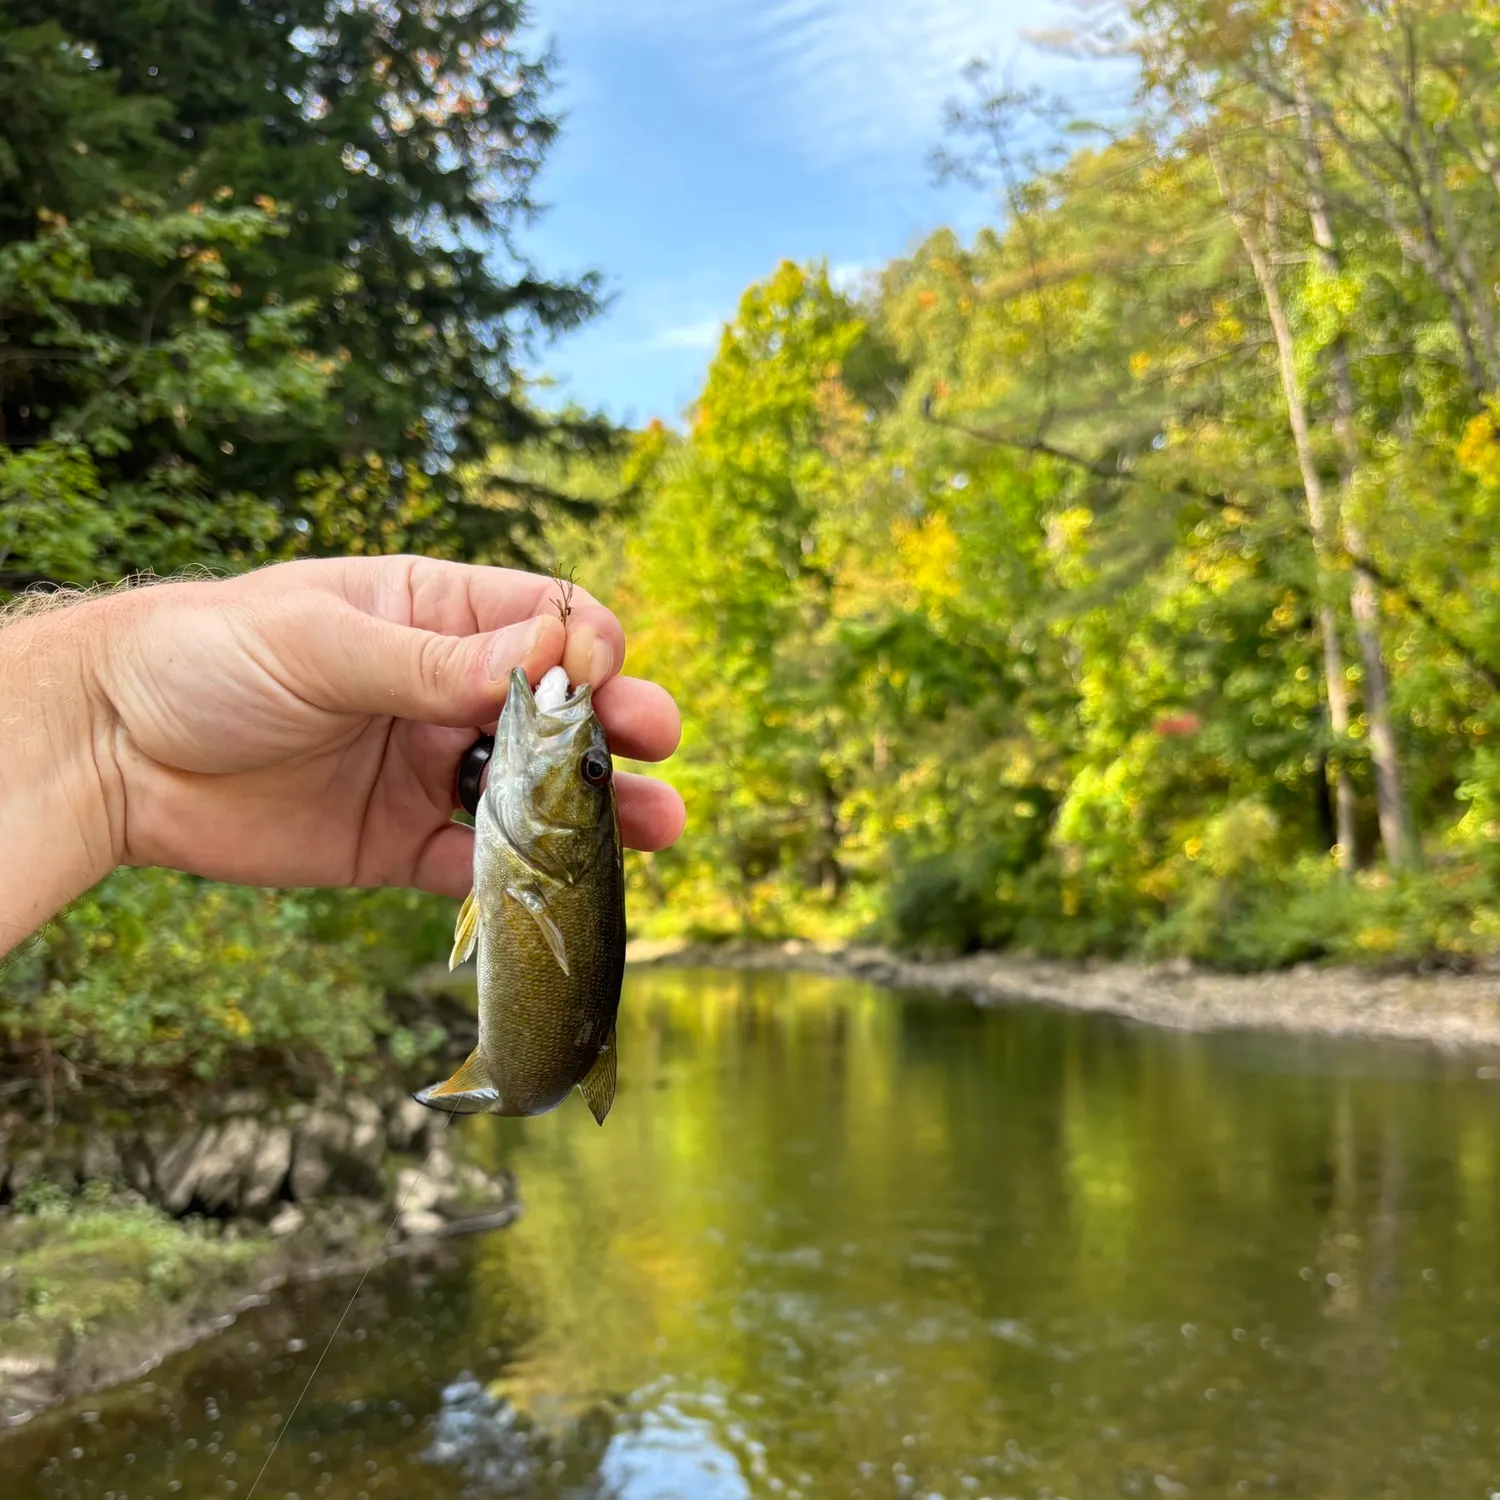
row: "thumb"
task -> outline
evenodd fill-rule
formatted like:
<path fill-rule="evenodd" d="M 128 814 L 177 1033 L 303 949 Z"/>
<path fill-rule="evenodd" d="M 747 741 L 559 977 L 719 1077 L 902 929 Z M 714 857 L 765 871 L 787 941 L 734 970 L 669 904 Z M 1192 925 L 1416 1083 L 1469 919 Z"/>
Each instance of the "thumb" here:
<path fill-rule="evenodd" d="M 351 610 L 345 618 L 346 629 L 336 632 L 336 660 L 319 663 L 331 699 L 325 706 L 339 711 L 383 715 L 455 727 L 493 722 L 506 698 L 511 671 L 520 666 L 531 681 L 561 660 L 566 636 L 561 620 L 544 614 L 488 633 L 460 636 L 414 629 Z"/>

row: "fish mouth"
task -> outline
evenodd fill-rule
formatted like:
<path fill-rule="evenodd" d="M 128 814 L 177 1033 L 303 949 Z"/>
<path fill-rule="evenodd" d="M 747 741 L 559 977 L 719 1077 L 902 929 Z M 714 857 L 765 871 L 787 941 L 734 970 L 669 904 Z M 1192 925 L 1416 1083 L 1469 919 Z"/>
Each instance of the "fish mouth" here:
<path fill-rule="evenodd" d="M 566 706 L 580 689 L 571 688 L 565 669 L 559 666 L 550 669 L 542 676 L 533 692 L 533 702 L 540 713 L 551 714 Z"/>
<path fill-rule="evenodd" d="M 512 695 L 519 694 L 523 720 L 528 721 L 533 734 L 540 738 L 550 738 L 582 724 L 592 717 L 592 686 L 586 681 L 571 687 L 565 669 L 558 665 L 545 673 L 533 691 L 519 667 L 513 674 L 511 689 Z"/>
<path fill-rule="evenodd" d="M 514 745 L 520 751 L 528 742 L 533 751 L 541 748 L 541 742 L 548 742 L 549 753 L 557 753 L 551 742 L 578 730 L 593 716 L 591 685 L 586 681 L 571 687 L 565 669 L 559 666 L 545 673 L 533 691 L 522 669 L 514 669 L 510 686 L 510 697 L 516 700 L 525 727 L 520 731 L 523 745 Z M 464 754 L 455 773 L 455 802 L 474 817 L 488 784 L 496 753 L 505 754 L 507 715 L 502 714 L 501 727 L 496 736 L 481 735 Z"/>

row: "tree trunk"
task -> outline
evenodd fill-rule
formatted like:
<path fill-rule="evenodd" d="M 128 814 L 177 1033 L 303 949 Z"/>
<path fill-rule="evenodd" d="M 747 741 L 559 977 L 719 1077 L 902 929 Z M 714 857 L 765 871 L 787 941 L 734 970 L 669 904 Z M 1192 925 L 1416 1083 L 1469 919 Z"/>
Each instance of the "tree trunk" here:
<path fill-rule="evenodd" d="M 1354 795 L 1343 756 L 1347 746 L 1350 722 L 1347 684 L 1337 618 L 1331 602 L 1330 556 L 1334 534 L 1313 452 L 1306 401 L 1297 372 L 1292 334 L 1270 259 L 1242 211 L 1235 205 L 1215 150 L 1209 148 L 1218 188 L 1250 263 L 1270 321 L 1277 350 L 1281 384 L 1303 487 L 1316 564 L 1317 616 L 1321 639 L 1329 725 L 1336 745 L 1332 764 L 1336 842 L 1335 854 L 1345 871 L 1357 867 L 1358 853 Z"/>
<path fill-rule="evenodd" d="M 1381 839 L 1389 863 L 1397 868 L 1414 862 L 1417 851 L 1410 827 L 1398 749 L 1389 706 L 1389 686 L 1379 633 L 1379 595 L 1375 579 L 1362 561 L 1368 549 L 1350 503 L 1360 459 L 1355 419 L 1356 399 L 1345 337 L 1341 332 L 1330 350 L 1334 406 L 1333 428 L 1340 453 L 1340 515 L 1347 548 L 1354 558 L 1351 610 L 1364 673 L 1366 714 L 1368 719 Z M 1308 213 L 1321 268 L 1331 276 L 1342 270 L 1323 183 L 1323 168 L 1305 84 L 1299 73 L 1296 83 L 1297 108 L 1303 149 Z"/>
<path fill-rule="evenodd" d="M 821 846 L 818 862 L 819 883 L 824 897 L 831 901 L 838 901 L 846 890 L 847 878 L 838 856 L 843 834 L 838 820 L 839 798 L 832 781 L 825 770 L 819 769 L 820 812 L 819 821 Z"/>

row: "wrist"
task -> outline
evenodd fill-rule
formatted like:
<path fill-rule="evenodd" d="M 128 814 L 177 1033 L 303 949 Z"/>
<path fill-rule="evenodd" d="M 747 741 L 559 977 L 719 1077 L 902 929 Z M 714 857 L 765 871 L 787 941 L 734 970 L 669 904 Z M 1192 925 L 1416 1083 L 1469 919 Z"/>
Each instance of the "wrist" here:
<path fill-rule="evenodd" d="M 10 950 L 116 866 L 120 847 L 106 750 L 110 737 L 110 710 L 97 678 L 109 605 L 102 601 L 56 609 L 0 626 L 0 955 Z"/>

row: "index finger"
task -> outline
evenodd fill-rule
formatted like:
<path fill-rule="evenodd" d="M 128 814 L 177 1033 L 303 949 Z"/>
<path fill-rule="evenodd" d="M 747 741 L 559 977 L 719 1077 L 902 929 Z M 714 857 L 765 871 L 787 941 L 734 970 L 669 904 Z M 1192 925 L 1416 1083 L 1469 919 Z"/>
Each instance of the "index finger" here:
<path fill-rule="evenodd" d="M 565 660 L 572 681 L 590 680 L 597 687 L 620 670 L 625 654 L 625 634 L 616 616 L 579 585 L 523 570 L 411 556 L 388 556 L 376 558 L 348 558 L 290 565 L 328 569 L 326 577 L 338 579 L 337 589 L 357 607 L 400 624 L 453 637 L 487 633 L 541 614 L 560 614 L 567 603 L 569 636 Z M 605 643 L 604 656 L 594 654 L 595 642 Z"/>
<path fill-rule="evenodd" d="M 582 587 L 571 581 L 512 569 L 432 562 L 422 558 L 413 572 L 413 602 L 426 595 L 425 608 L 459 614 L 459 624 L 471 619 L 470 631 L 490 631 L 517 619 L 556 611 L 568 629 L 562 662 L 572 683 L 590 682 L 597 689 L 621 670 L 625 655 L 625 634 L 616 616 Z M 424 629 L 447 629 L 445 625 L 429 624 Z M 461 591 L 461 602 L 452 596 Z"/>

